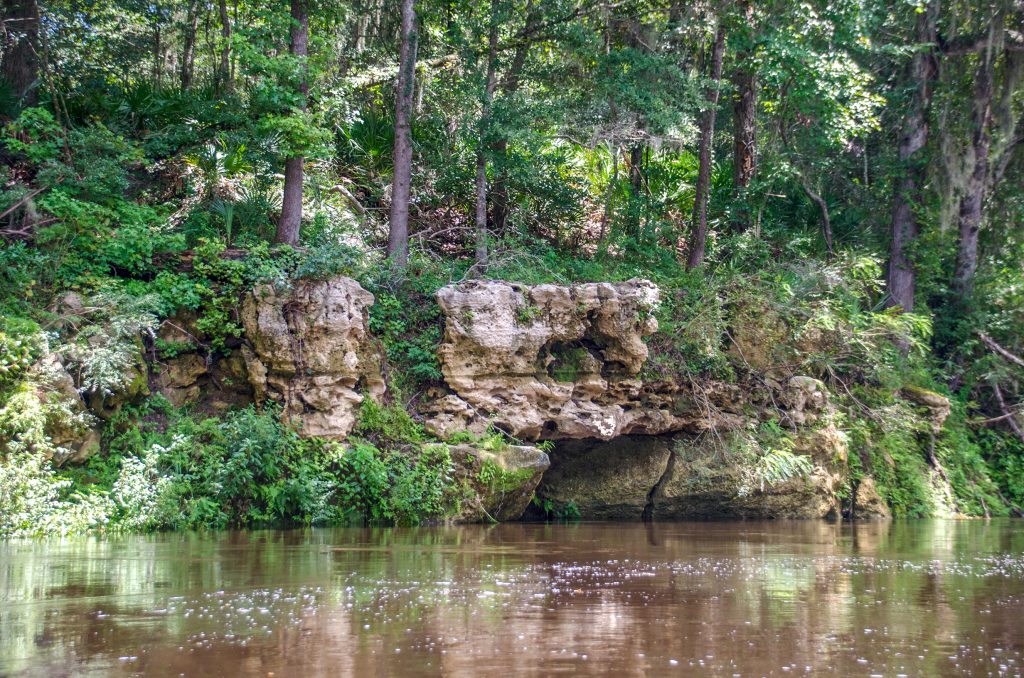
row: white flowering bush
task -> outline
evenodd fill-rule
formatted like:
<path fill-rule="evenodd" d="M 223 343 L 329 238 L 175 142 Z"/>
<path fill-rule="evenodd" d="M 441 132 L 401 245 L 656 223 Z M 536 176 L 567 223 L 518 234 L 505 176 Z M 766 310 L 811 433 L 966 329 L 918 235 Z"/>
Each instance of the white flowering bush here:
<path fill-rule="evenodd" d="M 67 497 L 62 496 L 72 483 L 58 477 L 49 461 L 39 452 L 22 452 L 8 455 L 0 461 L 0 536 L 57 536 L 82 533 L 108 525 L 113 507 L 108 498 L 100 494 L 92 495 L 78 494 Z"/>
<path fill-rule="evenodd" d="M 159 464 L 163 455 L 173 452 L 177 446 L 187 445 L 187 440 L 181 436 L 176 436 L 168 446 L 153 444 L 138 457 L 129 456 L 122 459 L 120 473 L 111 490 L 110 497 L 118 513 L 116 527 L 129 530 L 144 530 L 162 527 L 166 522 L 163 508 L 172 490 L 172 479 L 160 473 Z"/>
<path fill-rule="evenodd" d="M 133 378 L 133 367 L 138 354 L 140 334 L 152 333 L 158 322 L 155 311 L 160 302 L 154 294 L 137 297 L 121 293 L 102 292 L 90 298 L 88 306 L 77 316 L 65 318 L 66 324 L 76 331 L 74 338 L 60 347 L 58 351 L 78 376 L 80 390 L 110 395 L 127 387 Z"/>
<path fill-rule="evenodd" d="M 166 448 L 155 444 L 144 451 L 141 457 L 129 456 L 121 460 L 120 472 L 109 492 L 67 493 L 74 483 L 59 476 L 45 454 L 39 450 L 25 449 L 0 457 L 0 537 L 64 536 L 99 530 L 128 530 L 137 531 L 157 528 L 163 525 L 161 503 L 171 487 L 171 479 L 159 473 L 160 457 L 173 445 L 184 444 L 183 439 L 176 439 Z"/>

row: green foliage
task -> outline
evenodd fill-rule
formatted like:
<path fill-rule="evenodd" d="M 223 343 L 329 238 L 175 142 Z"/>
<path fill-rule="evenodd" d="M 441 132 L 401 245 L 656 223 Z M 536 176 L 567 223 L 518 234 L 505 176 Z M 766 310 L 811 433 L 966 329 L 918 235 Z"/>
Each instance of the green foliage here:
<path fill-rule="evenodd" d="M 385 347 L 393 380 L 401 392 L 413 393 L 430 383 L 441 379 L 440 365 L 437 358 L 437 349 L 441 340 L 441 311 L 435 296 L 436 290 L 448 282 L 443 271 L 419 261 L 413 261 L 406 272 L 393 277 L 388 270 L 371 275 L 366 284 L 377 300 L 370 309 L 369 328 Z"/>
<path fill-rule="evenodd" d="M 435 291 L 467 276 L 535 283 L 650 279 L 661 287 L 662 303 L 636 320 L 658 320 L 641 378 L 684 382 L 716 379 L 743 385 L 804 373 L 822 378 L 841 398 L 855 446 L 854 473 L 871 473 L 900 515 L 924 515 L 936 508 L 919 418 L 890 396 L 907 383 L 958 385 L 956 410 L 934 444 L 962 511 L 997 514 L 1024 500 L 1024 449 L 1004 423 L 967 424 L 1003 415 L 991 387 L 999 383 L 1010 408 L 1024 399 L 1019 369 L 991 353 L 976 335 L 982 328 L 1015 355 L 1024 354 L 1024 203 L 1020 164 L 1007 153 L 1021 106 L 1019 92 L 997 92 L 991 126 L 993 180 L 982 197 L 981 263 L 970 299 L 951 294 L 967 146 L 974 129 L 976 55 L 937 54 L 943 75 L 928 119 L 935 129 L 914 168 L 922 173 L 914 214 L 922 233 L 907 250 L 918 276 L 915 314 L 888 310 L 882 272 L 890 239 L 893 192 L 911 167 L 896 154 L 918 83 L 908 78 L 921 8 L 911 3 L 789 3 L 754 8 L 752 21 L 727 3 L 697 22 L 634 0 L 612 4 L 600 21 L 563 3 L 497 3 L 499 42 L 493 103 L 483 117 L 489 15 L 470 3 L 419 6 L 421 32 L 412 138 L 411 265 L 401 272 L 382 262 L 392 200 L 396 18 L 365 3 L 310 7 L 310 55 L 298 59 L 286 49 L 293 22 L 286 4 L 239 3 L 231 10 L 231 82 L 220 70 L 221 37 L 215 29 L 193 34 L 190 84 L 153 54 L 185 54 L 189 6 L 178 0 L 152 7 L 116 0 L 103 3 L 58 3 L 45 6 L 48 73 L 37 75 L 41 105 L 24 108 L 12 88 L 0 82 L 0 397 L 8 448 L 32 446 L 52 452 L 43 424 L 72 416 L 36 393 L 54 387 L 39 360 L 55 350 L 90 396 L 146 384 L 135 358 L 157 320 L 187 308 L 213 352 L 226 352 L 242 340 L 238 301 L 258 282 L 285 289 L 296 280 L 352 275 L 375 295 L 369 327 L 386 352 L 389 387 L 412 402 L 443 379 L 437 354 L 444 327 Z M 749 69 L 758 82 L 756 174 L 746 188 L 735 187 L 728 150 L 737 139 L 731 125 L 719 124 L 712 155 L 707 262 L 701 271 L 684 270 L 698 171 L 698 124 L 707 106 L 707 56 L 717 21 L 727 27 L 726 76 Z M 110 492 L 119 473 L 156 482 L 144 450 L 163 460 L 180 454 L 166 435 L 123 421 L 106 432 L 107 456 L 88 465 L 90 476 L 60 475 Z M 414 459 L 426 436 L 398 405 L 364 412 L 359 434 L 380 445 L 379 462 L 396 478 L 395 447 Z M 302 242 L 296 249 L 272 247 L 286 157 L 305 155 Z M 489 266 L 472 266 L 477 151 L 487 163 Z M 270 520 L 318 515 L 316 490 L 282 487 L 255 512 Z M 983 2 L 964 15 L 958 6 L 941 6 L 938 22 L 968 36 L 999 25 L 1005 7 Z M 750 457 L 764 485 L 804 471 L 781 438 Z M 549 372 L 559 381 L 573 381 L 589 368 L 586 348 L 568 345 L 555 350 Z M 252 520 L 218 504 L 177 525 Z M 383 492 L 356 512 L 373 520 L 395 520 L 389 493 Z M 826 261 L 820 208 L 807 189 L 818 192 L 831 216 L 836 252 Z M 284 470 L 320 479 L 338 472 L 338 460 Z M 994 74 L 1014 71 L 1003 38 L 993 41 Z M 63 319 L 60 300 L 72 290 L 90 311 Z M 169 359 L 189 347 L 155 342 L 157 356 Z M 515 321 L 528 328 L 541 310 L 524 304 Z M 402 497 L 434 496 L 410 479 Z M 735 86 L 720 83 L 724 112 Z M 158 420 L 179 416 L 155 410 L 138 416 Z M 108 527 L 135 508 L 109 512 Z M 52 501 L 69 501 L 62 485 Z M 995 77 L 996 90 L 1015 79 Z"/>
<path fill-rule="evenodd" d="M 390 455 L 392 485 L 385 516 L 400 525 L 416 524 L 433 518 L 442 518 L 448 511 L 456 509 L 457 496 L 454 481 L 454 466 L 447 446 L 443 444 L 429 444 L 421 447 L 419 455 L 414 462 L 402 455 Z"/>
<path fill-rule="evenodd" d="M 57 159 L 64 144 L 63 130 L 48 110 L 41 108 L 27 108 L 22 110 L 18 117 L 4 128 L 5 142 L 6 147 L 10 152 L 24 155 L 29 162 L 38 163 Z"/>
<path fill-rule="evenodd" d="M 157 300 L 152 296 L 134 297 L 114 291 L 106 291 L 97 294 L 87 300 L 81 310 L 71 309 L 63 320 L 75 329 L 74 339 L 58 347 L 56 351 L 65 360 L 68 367 L 78 372 L 81 391 L 106 395 L 125 390 L 134 378 L 138 378 L 136 362 L 140 355 L 140 337 L 152 333 L 157 324 L 155 312 Z"/>
<path fill-rule="evenodd" d="M 173 432 L 181 442 L 168 447 L 160 458 L 160 466 L 171 478 L 163 519 L 171 528 L 206 528 L 271 524 L 305 524 L 331 522 L 336 510 L 331 503 L 334 487 L 329 469 L 337 460 L 337 450 L 332 446 L 303 441 L 293 432 L 283 426 L 273 412 L 263 414 L 248 408 L 228 415 L 224 420 L 208 419 L 198 422 L 186 418 L 179 421 Z"/>
<path fill-rule="evenodd" d="M 557 382 L 574 382 L 583 374 L 587 374 L 587 368 L 596 361 L 587 349 L 582 347 L 557 345 L 552 352 L 552 362 L 548 368 L 551 375 Z"/>
<path fill-rule="evenodd" d="M 0 319 L 0 389 L 7 383 L 15 381 L 25 374 L 34 362 L 41 357 L 46 347 L 46 340 L 36 323 L 31 320 L 12 316 Z"/>
<path fill-rule="evenodd" d="M 526 481 L 530 479 L 536 471 L 532 469 L 506 470 L 497 463 L 489 459 L 484 459 L 477 474 L 477 480 L 483 485 L 487 487 L 490 493 L 497 494 L 513 491 L 522 487 Z"/>
<path fill-rule="evenodd" d="M 737 492 L 739 496 L 745 496 L 755 493 L 763 493 L 770 488 L 796 478 L 807 478 L 815 468 L 810 456 L 793 453 L 795 442 L 789 433 L 781 428 L 775 420 L 771 420 L 761 425 L 755 435 L 741 438 L 742 456 L 746 459 L 741 468 L 742 480 Z"/>
<path fill-rule="evenodd" d="M 547 520 L 574 522 L 579 520 L 581 516 L 579 509 L 576 503 L 571 500 L 565 503 L 555 502 L 550 499 L 537 496 L 533 498 L 532 502 L 541 512 Z"/>
<path fill-rule="evenodd" d="M 366 522 L 377 523 L 385 520 L 389 513 L 386 502 L 390 483 L 389 470 L 379 450 L 368 442 L 356 440 L 341 455 L 338 494 L 339 502 L 345 522 Z"/>
<path fill-rule="evenodd" d="M 269 115 L 259 122 L 258 128 L 261 133 L 267 136 L 273 135 L 279 139 L 280 151 L 284 157 L 303 156 L 325 156 L 331 135 L 319 125 L 313 115 L 299 111 L 292 111 L 288 116 Z"/>
<path fill-rule="evenodd" d="M 849 427 L 850 458 L 859 460 L 858 466 L 873 477 L 880 494 L 896 517 L 919 517 L 931 515 L 936 508 L 929 482 L 929 471 L 918 436 L 924 434 L 925 424 L 907 405 L 890 399 L 888 403 L 883 400 L 873 400 L 872 418 L 857 418 Z"/>
<path fill-rule="evenodd" d="M 424 441 L 425 435 L 421 426 L 411 418 L 407 410 L 397 403 L 382 405 L 376 402 L 370 396 L 365 396 L 360 406 L 360 417 L 355 429 L 357 433 L 370 437 L 378 438 L 397 443 L 418 443 Z"/>
<path fill-rule="evenodd" d="M 79 494 L 69 498 L 65 496 L 71 488 L 71 481 L 59 479 L 45 456 L 39 452 L 23 451 L 8 454 L 0 460 L 0 537 L 24 537 L 74 534 L 104 527 L 109 521 L 114 507 L 108 498 L 101 494 Z"/>

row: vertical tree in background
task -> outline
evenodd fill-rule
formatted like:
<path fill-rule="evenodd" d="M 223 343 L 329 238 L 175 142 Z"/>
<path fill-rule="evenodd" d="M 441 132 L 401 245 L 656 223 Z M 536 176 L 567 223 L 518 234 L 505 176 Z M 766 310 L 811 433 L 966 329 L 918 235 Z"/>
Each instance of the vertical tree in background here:
<path fill-rule="evenodd" d="M 8 0 L 0 16 L 3 22 L 3 58 L 0 64 L 0 77 L 11 86 L 16 97 L 23 100 L 26 105 L 34 105 L 38 99 L 35 86 L 39 69 L 39 48 L 37 44 L 39 29 L 39 13 L 36 0 Z"/>
<path fill-rule="evenodd" d="M 496 81 L 499 16 L 498 0 L 491 0 L 491 14 L 488 32 L 488 45 L 485 81 L 480 122 L 479 138 L 476 156 L 476 176 L 475 185 L 476 199 L 475 222 L 476 239 L 475 258 L 478 267 L 485 267 L 488 259 L 487 226 L 487 162 L 486 149 L 491 110 Z"/>
<path fill-rule="evenodd" d="M 408 230 L 412 156 L 411 119 L 414 96 L 414 82 L 417 46 L 416 18 L 414 0 L 402 0 L 399 69 L 396 91 L 396 106 L 393 157 L 394 170 L 393 175 L 388 244 L 388 255 L 395 265 L 403 267 L 408 263 Z"/>
<path fill-rule="evenodd" d="M 180 83 L 182 91 L 186 91 L 190 89 L 194 73 L 196 35 L 198 26 L 199 12 L 199 0 L 188 0 L 185 23 L 183 33 L 183 40 L 180 70 Z"/>
<path fill-rule="evenodd" d="M 304 155 L 296 155 L 286 159 L 285 176 L 281 216 L 278 224 L 276 238 L 277 242 L 292 245 L 298 244 L 302 217 L 302 206 L 304 171 Z M 306 0 L 291 0 L 291 31 L 290 52 L 299 62 L 300 73 L 298 86 L 301 99 L 301 108 L 304 112 L 307 106 L 308 80 L 306 58 L 308 54 L 308 18 Z"/>
<path fill-rule="evenodd" d="M 970 107 L 969 138 L 963 152 L 962 166 L 952 171 L 954 188 L 959 199 L 957 218 L 959 236 L 955 269 L 952 285 L 955 295 L 962 300 L 972 295 L 979 259 L 979 237 L 985 223 L 994 216 L 985 212 L 987 203 L 1010 163 L 1014 151 L 1024 140 L 1017 131 L 1021 116 L 1020 85 L 1024 72 L 1024 8 L 1019 3 L 996 0 L 990 4 L 973 7 L 977 27 L 974 31 L 964 30 L 962 34 L 942 43 L 943 57 L 966 57 L 965 63 L 972 67 Z"/>
<path fill-rule="evenodd" d="M 509 210 L 508 177 L 507 159 L 508 151 L 508 139 L 503 135 L 493 143 L 494 182 L 488 195 L 491 203 L 491 218 L 494 232 L 500 234 L 504 232 Z M 500 83 L 500 90 L 505 98 L 518 92 L 522 78 L 522 73 L 533 40 L 532 36 L 538 25 L 541 15 L 533 0 L 527 0 L 525 10 L 525 24 L 507 72 Z"/>
<path fill-rule="evenodd" d="M 710 61 L 709 75 L 711 82 L 706 93 L 707 105 L 700 126 L 699 166 L 691 224 L 691 232 L 687 268 L 691 270 L 701 266 L 704 259 L 707 234 L 707 212 L 711 172 L 711 167 L 713 162 L 712 149 L 720 90 L 720 85 L 725 44 L 725 23 L 719 19 Z"/>
<path fill-rule="evenodd" d="M 739 203 L 733 221 L 734 230 L 746 230 L 751 224 L 744 193 L 755 175 L 757 158 L 757 99 L 756 90 L 757 86 L 753 44 L 755 15 L 752 0 L 738 0 L 738 19 L 744 24 L 739 33 L 743 43 L 736 56 L 736 65 L 732 78 L 732 83 L 735 89 L 733 106 L 734 124 L 733 162 L 735 195 Z"/>
<path fill-rule="evenodd" d="M 993 42 L 1001 37 L 997 31 L 997 21 L 993 20 L 989 25 L 985 42 L 978 51 L 978 62 L 974 79 L 974 93 L 971 125 L 970 156 L 973 160 L 968 167 L 968 175 L 960 205 L 958 220 L 959 236 L 956 266 L 953 284 L 955 293 L 962 298 L 969 296 L 978 264 L 978 240 L 983 218 L 983 204 L 987 192 L 989 173 L 990 129 L 992 114 L 994 68 L 997 46 Z"/>
<path fill-rule="evenodd" d="M 227 0 L 219 0 L 218 8 L 221 27 L 221 31 L 222 43 L 220 55 L 220 65 L 217 82 L 219 89 L 222 93 L 231 92 L 233 88 L 230 65 L 231 43 L 231 25 L 227 5 Z"/>
<path fill-rule="evenodd" d="M 901 307 L 907 313 L 913 310 L 915 291 L 915 269 L 908 250 L 920 232 L 919 214 L 922 208 L 922 192 L 925 175 L 923 157 L 929 134 L 929 115 L 934 81 L 937 69 L 935 46 L 937 39 L 937 0 L 931 0 L 917 16 L 914 36 L 915 52 L 910 65 L 909 78 L 912 90 L 903 119 L 902 131 L 898 143 L 898 159 L 902 171 L 895 181 L 891 230 L 891 242 L 887 276 L 888 306 Z"/>

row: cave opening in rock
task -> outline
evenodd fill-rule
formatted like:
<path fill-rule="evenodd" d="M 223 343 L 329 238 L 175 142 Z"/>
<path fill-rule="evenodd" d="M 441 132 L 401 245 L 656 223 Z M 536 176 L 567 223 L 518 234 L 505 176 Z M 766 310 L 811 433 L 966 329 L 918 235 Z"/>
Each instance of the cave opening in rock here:
<path fill-rule="evenodd" d="M 543 347 L 540 353 L 540 357 L 543 364 L 543 370 L 551 378 L 558 382 L 567 383 L 578 381 L 584 376 L 601 373 L 603 369 L 602 349 L 594 341 L 584 338 L 579 340 L 570 342 L 552 341 Z"/>
<path fill-rule="evenodd" d="M 672 472 L 673 436 L 622 436 L 611 440 L 583 439 L 556 441 L 549 453 L 551 464 L 536 490 L 536 501 L 523 517 L 524 520 L 566 519 L 639 521 L 656 517 L 652 503 Z"/>

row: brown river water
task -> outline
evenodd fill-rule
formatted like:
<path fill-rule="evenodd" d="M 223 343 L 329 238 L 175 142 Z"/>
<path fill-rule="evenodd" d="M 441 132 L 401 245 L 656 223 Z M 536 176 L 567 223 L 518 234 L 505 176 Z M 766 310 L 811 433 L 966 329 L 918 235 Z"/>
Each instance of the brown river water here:
<path fill-rule="evenodd" d="M 325 529 L 108 537 L 0 543 L 0 676 L 124 675 L 187 676 L 386 676 L 711 675 L 734 676 L 829 674 L 840 676 L 1021 675 L 1024 670 L 1024 521 L 926 521 L 836 525 L 820 522 L 772 522 L 554 525 L 532 524 L 405 529 Z"/>

